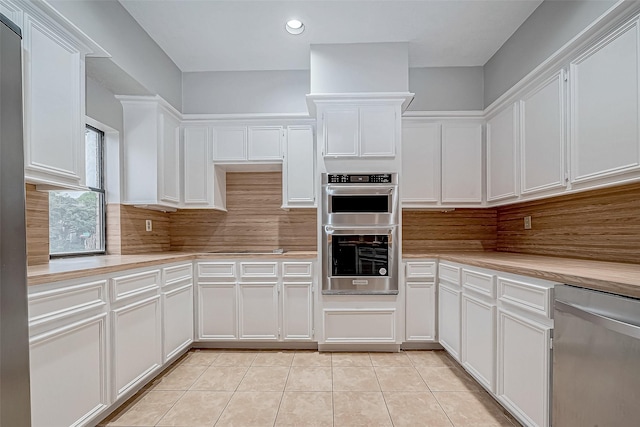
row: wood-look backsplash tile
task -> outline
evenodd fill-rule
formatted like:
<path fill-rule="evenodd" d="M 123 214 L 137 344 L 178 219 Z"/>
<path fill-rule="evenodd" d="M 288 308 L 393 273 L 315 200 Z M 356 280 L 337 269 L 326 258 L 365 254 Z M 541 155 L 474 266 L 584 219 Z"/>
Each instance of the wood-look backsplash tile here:
<path fill-rule="evenodd" d="M 26 229 L 27 251 L 27 264 L 30 265 L 48 264 L 49 260 L 49 192 L 36 191 L 36 186 L 31 184 L 26 184 L 25 188 L 26 192 Z"/>
<path fill-rule="evenodd" d="M 640 183 L 626 185 L 517 204 L 498 208 L 497 250 L 502 251 L 630 263 L 640 263 Z M 524 229 L 524 216 L 532 216 L 532 227 L 529 231 Z"/>
<path fill-rule="evenodd" d="M 227 177 L 227 212 L 200 209 L 192 210 L 181 210 L 170 214 L 171 250 L 188 251 L 218 252 L 229 251 L 268 251 L 278 248 L 303 251 L 317 249 L 316 209 L 292 209 L 288 211 L 281 209 L 282 199 L 282 172 L 228 172 Z"/>
<path fill-rule="evenodd" d="M 135 207 L 127 205 L 120 205 L 120 253 L 124 255 L 143 253 L 168 251 L 170 248 L 170 214 L 163 212 Z M 145 221 L 148 219 L 152 220 L 152 231 L 146 232 Z M 113 233 L 117 233 L 116 229 Z"/>
<path fill-rule="evenodd" d="M 404 254 L 447 252 L 496 250 L 497 210 L 492 208 L 487 209 L 457 209 L 447 212 L 413 209 L 404 209 L 402 213 L 402 244 Z"/>

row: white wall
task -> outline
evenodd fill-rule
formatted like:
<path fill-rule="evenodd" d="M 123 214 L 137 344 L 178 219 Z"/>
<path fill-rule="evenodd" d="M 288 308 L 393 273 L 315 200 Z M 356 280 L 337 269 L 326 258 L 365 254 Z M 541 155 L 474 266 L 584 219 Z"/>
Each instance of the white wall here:
<path fill-rule="evenodd" d="M 377 92 L 407 92 L 409 87 L 408 80 L 408 43 L 359 43 L 357 44 L 312 44 L 310 48 L 310 88 L 312 94 L 325 93 Z"/>
<path fill-rule="evenodd" d="M 484 109 L 483 88 L 484 75 L 482 67 L 432 67 L 428 68 L 409 68 L 409 91 L 416 94 L 413 100 L 407 110 L 420 111 L 451 111 L 480 110 Z"/>
<path fill-rule="evenodd" d="M 557 0 L 547 0 L 542 3 L 490 59 L 484 66 L 484 101 L 485 107 L 489 105 L 565 44 L 617 2 L 613 0 L 581 1 Z"/>
<path fill-rule="evenodd" d="M 112 61 L 153 94 L 158 94 L 180 111 L 182 106 L 181 71 L 173 62 L 128 13 L 119 2 L 114 0 L 88 1 L 48 0 L 51 5 L 112 55 Z"/>
<path fill-rule="evenodd" d="M 310 80 L 309 71 L 245 71 L 243 72 L 205 72 L 183 73 L 183 112 L 187 114 L 268 113 L 308 113 L 305 96 L 310 93 Z M 415 97 L 408 109 L 415 111 L 462 111 L 483 109 L 483 67 L 444 67 L 442 68 L 410 68 L 408 73 L 409 77 L 409 91 L 415 93 Z"/>
<path fill-rule="evenodd" d="M 217 114 L 236 113 L 308 113 L 305 97 L 309 92 L 309 71 L 238 71 L 236 72 L 197 72 L 183 73 L 183 113 Z"/>

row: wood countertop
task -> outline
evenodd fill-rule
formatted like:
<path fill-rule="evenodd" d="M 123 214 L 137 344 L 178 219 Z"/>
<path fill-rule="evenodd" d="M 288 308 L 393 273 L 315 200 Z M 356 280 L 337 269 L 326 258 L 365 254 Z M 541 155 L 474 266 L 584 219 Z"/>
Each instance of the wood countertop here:
<path fill-rule="evenodd" d="M 200 253 L 170 252 L 129 255 L 110 255 L 62 258 L 52 260 L 47 264 L 28 266 L 27 273 L 29 286 L 87 277 L 102 274 L 162 264 L 185 261 L 213 259 L 278 259 L 317 259 L 317 252 L 311 251 L 291 251 L 280 254 L 274 253 Z"/>
<path fill-rule="evenodd" d="M 457 253 L 439 253 L 403 254 L 403 260 L 408 261 L 414 259 L 435 258 L 448 261 L 549 280 L 555 282 L 564 283 L 636 298 L 640 298 L 640 264 L 619 263 L 544 256 L 504 252 L 459 252 Z"/>

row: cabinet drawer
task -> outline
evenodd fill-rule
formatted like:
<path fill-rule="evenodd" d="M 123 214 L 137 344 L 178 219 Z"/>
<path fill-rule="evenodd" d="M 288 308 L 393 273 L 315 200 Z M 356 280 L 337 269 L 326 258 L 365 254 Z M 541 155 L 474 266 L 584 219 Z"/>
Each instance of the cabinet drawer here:
<path fill-rule="evenodd" d="M 522 282 L 514 280 L 498 277 L 498 299 L 502 302 L 514 305 L 524 310 L 550 318 L 551 316 L 552 287 L 541 286 L 536 284 Z"/>
<path fill-rule="evenodd" d="M 198 265 L 198 276 L 201 278 L 223 278 L 228 280 L 230 278 L 235 278 L 235 262 L 199 262 Z"/>
<path fill-rule="evenodd" d="M 163 268 L 164 285 L 170 284 L 174 282 L 192 278 L 192 263 L 175 266 Z"/>
<path fill-rule="evenodd" d="M 458 285 L 460 284 L 460 267 L 453 266 L 448 264 L 439 263 L 438 270 L 438 275 L 440 279 L 443 279 L 451 283 Z"/>
<path fill-rule="evenodd" d="M 435 278 L 436 270 L 436 262 L 406 262 L 406 276 L 408 279 L 417 278 L 423 279 L 428 278 Z"/>
<path fill-rule="evenodd" d="M 283 262 L 283 278 L 294 277 L 312 277 L 312 262 Z"/>
<path fill-rule="evenodd" d="M 496 293 L 494 276 L 492 275 L 464 269 L 462 271 L 462 284 L 464 288 L 472 290 L 480 294 L 485 295 L 491 298 L 495 298 Z"/>
<path fill-rule="evenodd" d="M 29 315 L 29 322 L 31 327 L 57 319 L 65 318 L 69 316 L 106 306 L 106 280 L 99 281 L 66 287 L 50 291 L 38 292 L 29 295 L 28 299 Z"/>
<path fill-rule="evenodd" d="M 118 277 L 111 279 L 111 292 L 112 302 L 120 301 L 140 294 L 149 291 L 159 288 L 160 278 L 160 270 L 152 270 L 152 271 L 134 274 Z"/>
<path fill-rule="evenodd" d="M 262 278 L 269 277 L 277 277 L 277 262 L 262 262 L 258 263 L 250 262 L 240 262 L 240 273 L 243 278 L 258 277 Z"/>

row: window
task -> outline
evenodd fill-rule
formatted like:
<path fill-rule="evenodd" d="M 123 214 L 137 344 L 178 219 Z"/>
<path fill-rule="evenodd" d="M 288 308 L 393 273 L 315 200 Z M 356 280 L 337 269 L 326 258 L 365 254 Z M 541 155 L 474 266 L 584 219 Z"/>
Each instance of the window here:
<path fill-rule="evenodd" d="M 61 256 L 105 253 L 105 195 L 103 173 L 103 158 L 104 132 L 87 125 L 85 132 L 85 153 L 86 185 L 90 191 L 53 191 L 49 193 L 49 228 L 50 256 Z"/>

